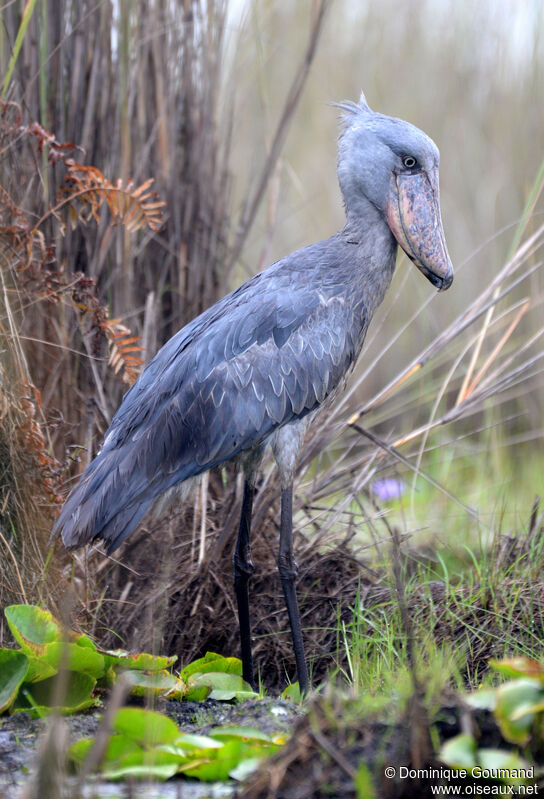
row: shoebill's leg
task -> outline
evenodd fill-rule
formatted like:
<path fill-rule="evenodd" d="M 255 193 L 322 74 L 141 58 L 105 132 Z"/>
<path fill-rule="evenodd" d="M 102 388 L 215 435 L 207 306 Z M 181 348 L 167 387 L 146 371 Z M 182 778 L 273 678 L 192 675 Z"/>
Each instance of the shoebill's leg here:
<path fill-rule="evenodd" d="M 251 648 L 251 637 L 249 607 L 248 581 L 254 569 L 250 554 L 250 541 L 251 519 L 254 491 L 253 485 L 246 479 L 244 483 L 244 489 L 242 507 L 237 539 L 233 556 L 234 578 L 234 584 L 238 610 L 241 645 L 241 653 L 243 668 L 243 678 L 254 688 L 253 669 L 253 662 Z"/>
<path fill-rule="evenodd" d="M 281 519 L 278 564 L 281 582 L 284 593 L 291 629 L 300 690 L 302 694 L 306 694 L 310 686 L 307 666 L 305 658 L 300 619 L 295 587 L 297 568 L 293 555 L 292 522 L 292 497 L 293 489 L 292 484 L 281 490 Z"/>

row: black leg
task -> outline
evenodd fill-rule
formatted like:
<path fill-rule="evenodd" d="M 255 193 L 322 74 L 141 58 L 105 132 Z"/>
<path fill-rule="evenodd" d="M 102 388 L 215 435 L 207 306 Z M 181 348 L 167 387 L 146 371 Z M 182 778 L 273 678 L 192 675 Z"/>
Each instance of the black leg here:
<path fill-rule="evenodd" d="M 291 629 L 300 690 L 302 694 L 306 694 L 310 686 L 307 666 L 305 658 L 300 619 L 295 587 L 297 568 L 293 555 L 292 530 L 292 484 L 287 488 L 281 491 L 281 513 L 280 542 L 278 560 L 278 566 L 286 603 Z"/>
<path fill-rule="evenodd" d="M 246 480 L 244 484 L 244 492 L 239 529 L 233 557 L 234 577 L 234 584 L 238 610 L 241 645 L 241 653 L 243 668 L 243 678 L 254 688 L 253 669 L 253 662 L 251 648 L 251 640 L 248 584 L 249 578 L 254 568 L 250 555 L 250 541 L 251 519 L 254 490 L 253 486 Z"/>

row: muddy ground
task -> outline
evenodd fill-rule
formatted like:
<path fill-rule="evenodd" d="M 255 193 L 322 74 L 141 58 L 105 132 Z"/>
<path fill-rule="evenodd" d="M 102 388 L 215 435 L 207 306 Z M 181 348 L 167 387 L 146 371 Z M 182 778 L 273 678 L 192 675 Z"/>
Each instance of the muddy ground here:
<path fill-rule="evenodd" d="M 180 777 L 161 783 L 112 783 L 88 780 L 79 794 L 75 791 L 76 777 L 66 777 L 65 766 L 49 770 L 48 781 L 37 777 L 36 762 L 53 762 L 55 751 L 43 754 L 47 721 L 31 719 L 25 712 L 2 718 L 0 729 L 0 799 L 180 799 L 348 799 L 361 799 L 356 787 L 361 764 L 365 764 L 375 792 L 370 795 L 384 799 L 409 799 L 432 796 L 437 784 L 454 786 L 450 781 L 387 778 L 387 766 L 394 765 L 398 774 L 399 766 L 433 768 L 443 767 L 436 754 L 441 743 L 463 731 L 470 731 L 481 747 L 516 751 L 516 747 L 506 744 L 491 712 L 470 708 L 452 692 L 444 698 L 444 704 L 434 710 L 431 718 L 421 703 L 413 701 L 400 713 L 361 712 L 357 698 L 330 688 L 302 708 L 294 703 L 272 698 L 245 701 L 238 704 L 208 700 L 200 703 L 163 701 L 157 709 L 168 714 L 183 731 L 207 734 L 214 726 L 250 726 L 268 733 L 293 733 L 286 745 L 262 765 L 247 783 L 204 783 Z M 95 735 L 101 714 L 93 711 L 62 720 L 71 741 Z M 544 790 L 543 770 L 538 767 L 536 790 Z M 540 763 L 542 752 L 525 752 L 530 761 Z M 462 797 L 473 785 L 455 782 Z M 62 738 L 62 727 L 54 735 Z"/>
<path fill-rule="evenodd" d="M 214 727 L 231 725 L 255 727 L 267 733 L 289 732 L 303 712 L 299 706 L 283 700 L 266 698 L 258 701 L 247 701 L 237 704 L 207 700 L 203 702 L 164 702 L 158 709 L 168 714 L 178 725 L 182 731 L 206 734 Z M 43 720 L 34 720 L 26 713 L 19 713 L 0 719 L 0 799 L 26 799 L 30 790 L 34 795 L 31 799 L 54 799 L 44 795 L 43 785 L 36 790 L 35 771 L 40 742 L 47 728 L 47 722 Z M 182 778 L 151 786 L 99 782 L 85 785 L 84 794 L 85 798 L 116 799 L 120 797 L 159 797 L 166 799 L 217 799 L 234 796 L 235 786 L 231 783 L 220 783 L 208 784 Z M 95 710 L 66 718 L 70 744 L 76 740 L 94 736 L 99 722 L 100 713 Z M 63 795 L 71 797 L 74 780 L 67 781 L 64 793 L 56 793 L 59 798 Z"/>

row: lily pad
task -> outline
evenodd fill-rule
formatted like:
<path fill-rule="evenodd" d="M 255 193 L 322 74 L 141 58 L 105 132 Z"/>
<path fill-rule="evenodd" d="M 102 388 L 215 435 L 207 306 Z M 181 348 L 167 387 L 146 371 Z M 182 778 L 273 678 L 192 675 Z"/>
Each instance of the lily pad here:
<path fill-rule="evenodd" d="M 188 682 L 190 677 L 198 673 L 217 672 L 231 674 L 242 675 L 242 663 L 240 659 L 233 657 L 224 657 L 218 654 L 211 652 L 207 652 L 205 656 L 194 661 L 187 665 L 181 672 L 180 677 Z"/>
<path fill-rule="evenodd" d="M 109 738 L 103 759 L 101 772 L 107 779 L 116 780 L 127 778 L 153 778 L 159 780 L 167 779 L 175 774 L 183 758 L 175 753 L 160 751 L 155 749 L 147 751 L 123 734 L 113 734 Z M 77 765 L 82 764 L 87 757 L 94 742 L 93 738 L 75 742 L 69 749 L 69 758 Z"/>
<path fill-rule="evenodd" d="M 211 686 L 205 685 L 193 686 L 186 687 L 184 698 L 187 701 L 191 701 L 196 702 L 205 701 L 209 697 L 212 692 Z"/>
<path fill-rule="evenodd" d="M 205 735 L 188 733 L 182 733 L 175 741 L 170 744 L 160 746 L 161 751 L 169 751 L 184 755 L 193 753 L 197 751 L 205 750 L 218 749 L 222 748 L 223 743 L 220 741 Z"/>
<path fill-rule="evenodd" d="M 286 700 L 301 703 L 302 699 L 298 681 L 288 685 L 282 692 L 281 697 Z"/>
<path fill-rule="evenodd" d="M 103 760 L 110 764 L 119 763 L 129 755 L 143 752 L 142 748 L 135 742 L 129 739 L 125 735 L 113 734 L 109 736 L 104 755 Z M 69 758 L 77 765 L 83 763 L 89 754 L 95 740 L 91 738 L 77 741 L 69 747 Z"/>
<path fill-rule="evenodd" d="M 243 680 L 243 678 L 235 674 L 218 672 L 209 672 L 198 674 L 192 677 L 190 687 L 196 687 L 207 686 L 211 688 L 210 698 L 218 700 L 227 701 L 234 699 L 246 699 L 258 697 L 258 694 L 254 692 L 249 684 Z"/>
<path fill-rule="evenodd" d="M 89 675 L 77 672 L 66 672 L 60 676 L 56 676 L 34 683 L 22 683 L 18 695 L 11 708 L 13 712 L 27 711 L 34 717 L 42 717 L 54 710 L 64 715 L 87 709 L 96 703 L 92 693 L 96 681 Z M 64 680 L 65 684 L 60 706 L 53 706 L 58 679 Z"/>
<path fill-rule="evenodd" d="M 29 663 L 28 670 L 25 681 L 30 683 L 34 682 L 38 682 L 53 676 L 58 673 L 58 669 L 55 666 L 39 657 L 35 657 L 31 655 L 27 655 Z"/>
<path fill-rule="evenodd" d="M 538 680 L 520 678 L 500 686 L 497 690 L 497 705 L 495 711 L 495 715 L 502 733 L 508 741 L 521 745 L 528 743 L 535 714 L 533 708 L 544 699 L 544 689 Z"/>
<path fill-rule="evenodd" d="M 506 775 L 497 778 L 508 784 L 518 785 L 528 782 L 525 778 L 512 776 L 521 770 L 522 773 L 527 771 L 530 767 L 528 762 L 524 760 L 515 752 L 505 750 L 488 748 L 483 748 L 478 751 L 478 761 L 482 768 L 496 770 L 502 769 L 501 774 Z"/>
<path fill-rule="evenodd" d="M 191 777 L 205 781 L 223 781 L 228 780 L 231 771 L 237 767 L 243 759 L 243 755 L 247 748 L 242 741 L 231 741 L 224 744 L 220 750 L 207 750 L 211 756 L 207 759 L 182 765 L 179 771 Z"/>
<path fill-rule="evenodd" d="M 195 777 L 204 781 L 227 780 L 236 770 L 249 761 L 253 769 L 256 761 L 261 761 L 277 751 L 280 747 L 269 742 L 258 741 L 246 742 L 240 739 L 237 740 L 233 738 L 222 745 L 221 749 L 209 752 L 209 756 L 206 762 L 194 763 L 182 766 L 180 770 L 188 776 Z M 203 756 L 206 752 L 202 751 L 199 755 Z"/>
<path fill-rule="evenodd" d="M 159 695 L 174 699 L 181 699 L 185 696 L 186 688 L 186 684 L 166 670 L 146 672 L 148 671 L 132 670 L 129 673 L 131 678 L 130 682 L 131 686 L 130 692 L 135 695 Z"/>
<path fill-rule="evenodd" d="M 539 680 L 544 683 L 544 666 L 536 660 L 521 656 L 500 660 L 490 659 L 489 664 L 494 670 L 503 675 L 510 678 L 515 677 L 526 677 Z"/>
<path fill-rule="evenodd" d="M 4 612 L 10 629 L 15 639 L 30 661 L 27 677 L 27 682 L 35 682 L 50 678 L 57 673 L 64 659 L 68 670 L 84 672 L 96 678 L 104 673 L 105 664 L 103 656 L 98 653 L 95 645 L 88 636 L 76 634 L 69 630 L 64 629 L 51 613 L 36 606 L 28 605 L 13 605 L 7 607 Z"/>
<path fill-rule="evenodd" d="M 243 727 L 227 726 L 225 727 L 218 727 L 213 729 L 209 732 L 210 737 L 225 741 L 236 739 L 246 741 L 262 741 L 272 743 L 271 737 L 265 733 L 257 729 L 248 727 Z"/>
<path fill-rule="evenodd" d="M 479 709 L 493 711 L 495 710 L 497 702 L 497 689 L 479 689 L 472 692 L 464 697 L 467 704 L 474 708 Z"/>
<path fill-rule="evenodd" d="M 440 759 L 447 765 L 457 769 L 471 769 L 477 765 L 476 752 L 477 754 L 477 744 L 473 736 L 466 734 L 460 734 L 448 740 L 442 747 L 440 751 Z"/>
<path fill-rule="evenodd" d="M 60 626 L 56 619 L 47 611 L 32 605 L 13 605 L 5 608 L 4 612 L 11 632 L 18 644 L 25 653 L 39 656 L 47 644 L 60 641 L 62 636 Z"/>
<path fill-rule="evenodd" d="M 248 779 L 256 770 L 262 761 L 262 758 L 256 757 L 249 757 L 244 759 L 233 769 L 229 773 L 230 778 L 241 782 Z"/>
<path fill-rule="evenodd" d="M 166 669 L 177 661 L 177 656 L 158 656 L 147 653 L 130 653 L 124 650 L 99 650 L 97 651 L 104 657 L 106 668 L 115 667 L 120 667 L 124 669 L 131 669 L 149 671 L 157 671 Z"/>
<path fill-rule="evenodd" d="M 102 771 L 102 775 L 106 779 L 113 781 L 124 779 L 146 779 L 165 780 L 175 775 L 179 771 L 180 758 L 173 754 L 156 750 L 135 752 L 128 755 L 116 764 L 114 763 L 106 762 Z"/>
<path fill-rule="evenodd" d="M 76 644 L 60 641 L 47 644 L 43 647 L 39 657 L 37 660 L 41 666 L 49 666 L 57 671 L 65 661 L 67 670 L 86 673 L 96 679 L 103 675 L 105 666 L 103 656 L 92 648 Z"/>
<path fill-rule="evenodd" d="M 80 634 L 75 638 L 74 643 L 82 647 L 86 648 L 91 649 L 96 652 L 99 651 L 97 647 L 90 637 L 84 634 Z"/>
<path fill-rule="evenodd" d="M 144 747 L 151 748 L 161 744 L 173 743 L 179 736 L 179 730 L 174 721 L 157 712 L 138 708 L 127 707 L 119 710 L 113 719 L 112 728 L 114 732 L 124 735 Z"/>
<path fill-rule="evenodd" d="M 22 683 L 26 677 L 29 665 L 29 660 L 25 654 L 16 650 L 6 649 L 0 649 L 0 713 L 9 708 L 16 696 Z"/>

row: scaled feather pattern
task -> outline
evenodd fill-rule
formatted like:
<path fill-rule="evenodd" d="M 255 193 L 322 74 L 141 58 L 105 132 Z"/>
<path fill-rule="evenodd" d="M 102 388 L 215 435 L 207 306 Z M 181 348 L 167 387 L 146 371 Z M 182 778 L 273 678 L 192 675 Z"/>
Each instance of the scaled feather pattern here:
<path fill-rule="evenodd" d="M 294 253 L 260 273 L 188 324 L 163 346 L 127 394 L 112 421 L 101 451 L 84 473 L 57 520 L 55 531 L 62 529 L 64 543 L 71 549 L 101 537 L 111 552 L 129 535 L 158 497 L 173 486 L 261 444 L 277 428 L 316 409 L 338 385 L 359 353 L 367 324 L 365 309 L 358 292 L 353 292 L 353 272 L 364 265 L 354 262 L 355 247 L 338 234 L 333 247 L 331 238 Z"/>

